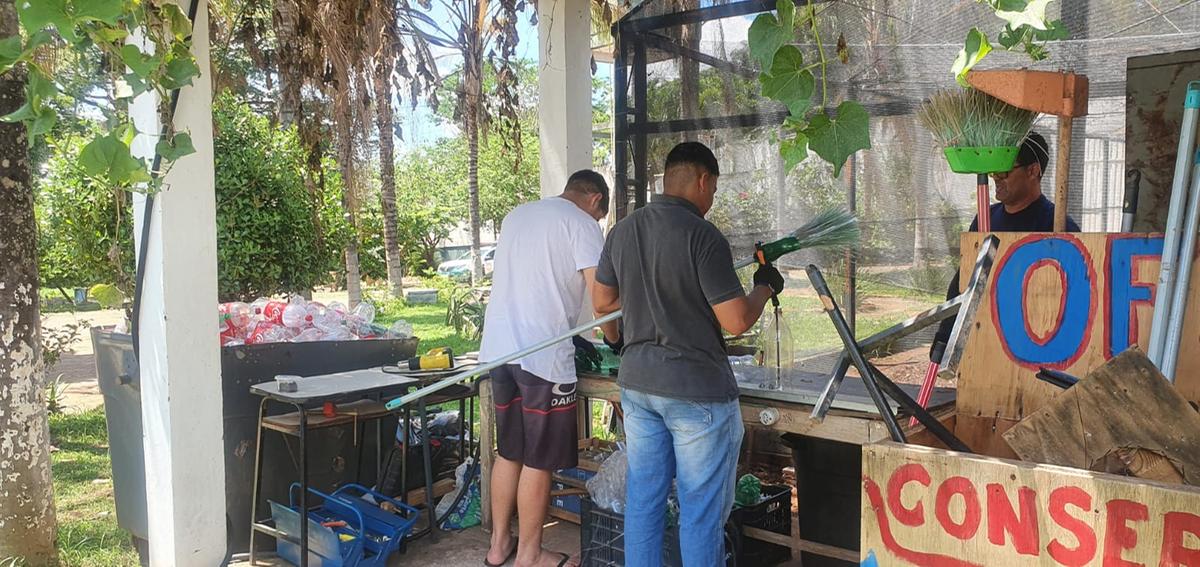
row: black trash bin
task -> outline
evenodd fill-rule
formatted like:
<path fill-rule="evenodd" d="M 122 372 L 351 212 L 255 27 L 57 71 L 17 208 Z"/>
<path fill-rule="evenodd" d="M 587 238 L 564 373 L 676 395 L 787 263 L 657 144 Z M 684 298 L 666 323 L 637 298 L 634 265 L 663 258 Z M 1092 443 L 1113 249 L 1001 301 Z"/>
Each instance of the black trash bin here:
<path fill-rule="evenodd" d="M 227 555 L 248 551 L 253 473 L 260 397 L 250 393 L 250 385 L 273 380 L 277 374 L 308 376 L 393 364 L 416 354 L 418 338 L 395 340 L 334 341 L 227 346 L 221 349 L 221 368 L 226 485 Z M 144 461 L 138 368 L 130 335 L 93 327 L 92 336 L 101 390 L 104 398 L 119 526 L 133 534 L 136 543 L 143 543 L 148 536 Z M 373 427 L 367 427 L 357 445 L 350 425 L 311 431 L 308 437 L 310 485 L 324 491 L 356 479 L 367 485 L 373 484 L 379 467 L 373 450 L 364 450 L 380 442 Z M 299 478 L 296 441 L 277 434 L 264 434 L 263 475 L 259 509 L 267 509 L 266 499 L 287 502 L 287 487 Z M 381 421 L 380 436 L 390 440 L 395 434 L 396 418 Z M 275 545 L 269 538 L 258 538 L 263 550 Z M 275 405 L 272 413 L 282 413 L 291 409 Z"/>
<path fill-rule="evenodd" d="M 794 461 L 798 506 L 799 535 L 806 540 L 856 551 L 860 550 L 861 482 L 861 446 L 789 433 L 782 435 L 782 439 L 791 447 Z M 801 554 L 804 567 L 846 567 L 858 564 L 805 552 Z"/>

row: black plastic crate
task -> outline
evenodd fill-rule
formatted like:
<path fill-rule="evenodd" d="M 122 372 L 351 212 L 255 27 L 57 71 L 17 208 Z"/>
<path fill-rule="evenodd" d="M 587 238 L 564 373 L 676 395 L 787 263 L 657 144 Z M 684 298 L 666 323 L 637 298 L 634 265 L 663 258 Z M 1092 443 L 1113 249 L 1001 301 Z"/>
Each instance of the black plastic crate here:
<path fill-rule="evenodd" d="M 741 526 L 757 528 L 789 536 L 791 532 L 791 487 L 787 485 L 763 485 L 761 489 L 766 498 L 757 504 L 746 507 L 735 507 L 731 514 L 731 519 Z"/>
<path fill-rule="evenodd" d="M 580 497 L 581 507 L 581 567 L 624 567 L 624 518 L 622 514 L 603 509 L 586 497 Z M 682 557 L 679 538 L 679 529 L 677 525 L 668 528 L 664 533 L 662 567 L 682 567 Z M 737 567 L 741 559 L 741 543 L 740 530 L 732 519 L 725 525 L 725 550 L 727 561 L 725 567 Z M 744 565 L 755 565 L 753 562 Z"/>
<path fill-rule="evenodd" d="M 736 527 L 740 535 L 743 527 L 751 527 L 789 536 L 791 535 L 791 487 L 787 485 L 762 485 L 762 493 L 768 497 L 755 505 L 746 507 L 735 507 L 729 519 Z M 743 537 L 739 552 L 738 565 L 753 566 L 761 566 L 776 565 L 793 559 L 790 547 Z"/>
<path fill-rule="evenodd" d="M 586 497 L 581 497 L 581 567 L 623 567 L 625 563 L 623 533 L 624 535 L 624 518 L 622 514 L 603 509 Z M 664 532 L 663 567 L 681 567 L 682 563 L 677 526 L 673 526 Z"/>

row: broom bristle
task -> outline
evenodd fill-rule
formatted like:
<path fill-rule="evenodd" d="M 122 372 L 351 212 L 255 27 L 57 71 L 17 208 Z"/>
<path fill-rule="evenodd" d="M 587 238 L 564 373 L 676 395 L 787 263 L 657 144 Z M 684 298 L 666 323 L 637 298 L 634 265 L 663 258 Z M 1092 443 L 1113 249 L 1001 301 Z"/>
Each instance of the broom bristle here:
<path fill-rule="evenodd" d="M 796 230 L 791 235 L 799 241 L 801 248 L 831 247 L 844 249 L 854 247 L 860 239 L 860 231 L 856 217 L 847 210 L 836 207 L 832 207 L 821 210 L 807 223 Z"/>
<path fill-rule="evenodd" d="M 938 143 L 945 147 L 989 147 L 1018 146 L 1028 134 L 1038 113 L 1015 107 L 976 89 L 951 89 L 936 92 L 918 111 L 918 119 L 934 136 Z"/>

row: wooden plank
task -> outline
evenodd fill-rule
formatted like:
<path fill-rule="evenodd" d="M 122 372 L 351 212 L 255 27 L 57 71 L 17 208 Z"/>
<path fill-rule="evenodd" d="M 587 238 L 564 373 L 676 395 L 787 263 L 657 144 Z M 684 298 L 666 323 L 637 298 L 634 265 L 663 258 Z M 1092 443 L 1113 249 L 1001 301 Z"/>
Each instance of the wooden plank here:
<path fill-rule="evenodd" d="M 382 402 L 371 400 L 360 400 L 355 402 L 336 405 L 336 415 L 331 418 L 325 416 L 321 410 L 309 410 L 307 418 L 307 430 L 312 430 L 344 425 L 384 417 L 390 413 Z M 291 412 L 265 417 L 263 421 L 263 427 L 274 431 L 293 436 L 298 436 L 299 430 L 299 412 Z"/>
<path fill-rule="evenodd" d="M 495 410 L 490 379 L 482 379 L 478 381 L 479 399 L 479 421 L 481 477 L 480 485 L 481 505 L 481 526 L 485 531 L 490 532 L 492 527 L 491 490 L 491 474 L 495 459 L 494 447 L 495 425 Z"/>
<path fill-rule="evenodd" d="M 1187 484 L 1200 485 L 1200 415 L 1175 390 L 1141 351 L 1135 348 L 1126 351 L 1099 368 L 1051 402 L 1004 434 L 1008 443 L 1021 458 L 1028 461 L 1092 469 L 1109 454 L 1124 448 L 1144 449 L 1166 457 L 1179 471 Z"/>
<path fill-rule="evenodd" d="M 740 407 L 744 422 L 760 427 L 765 426 L 781 432 L 794 433 L 860 445 L 888 438 L 888 434 L 882 422 L 875 416 L 864 414 L 853 416 L 831 413 L 822 422 L 810 418 L 810 407 L 796 404 L 774 403 L 768 404 L 757 401 L 742 400 Z M 770 415 L 777 416 L 773 423 L 763 424 L 762 417 L 764 411 Z"/>
<path fill-rule="evenodd" d="M 856 563 L 859 561 L 859 553 L 855 551 L 801 539 L 794 540 L 790 536 L 752 527 L 743 527 L 743 535 L 747 538 L 789 547 L 793 549 Z"/>
<path fill-rule="evenodd" d="M 959 373 L 957 404 L 961 415 L 1022 420 L 1063 392 L 1034 378 L 1039 366 L 1050 366 L 1077 376 L 1084 376 L 1133 343 L 1146 349 L 1154 306 L 1150 299 L 1157 282 L 1162 236 L 1121 233 L 1073 234 L 997 233 L 1001 246 L 976 320 L 979 325 L 969 337 Z M 1183 348 L 1179 357 L 1176 388 L 1185 399 L 1200 402 L 1200 348 Z M 1183 345 L 1199 343 L 1200 336 L 1200 278 L 1192 278 L 1182 336 Z M 966 281 L 983 236 L 973 232 L 962 234 L 962 281 Z M 1194 273 L 1200 273 L 1200 266 L 1194 265 Z M 1064 280 L 1069 291 L 1064 297 Z"/>
<path fill-rule="evenodd" d="M 435 500 L 454 491 L 455 487 L 455 480 L 451 478 L 437 480 L 433 485 L 433 492 Z M 407 494 L 407 503 L 413 506 L 420 506 L 425 504 L 426 500 L 426 495 L 424 486 L 411 490 Z"/>
<path fill-rule="evenodd" d="M 552 506 L 548 507 L 548 515 L 552 517 L 570 522 L 577 525 L 581 525 L 581 517 L 577 514 Z"/>
<path fill-rule="evenodd" d="M 863 486 L 861 532 L 861 560 L 874 553 L 879 565 L 1029 566 L 1038 565 L 1197 565 L 1200 560 L 1197 543 L 1200 533 L 1200 488 L 1172 485 L 1075 469 L 963 454 L 932 448 L 883 442 L 863 447 Z"/>
<path fill-rule="evenodd" d="M 979 454 L 1002 458 L 1019 459 L 1017 455 L 1003 438 L 1003 434 L 1019 422 L 1015 420 L 999 417 L 987 417 L 967 416 L 959 414 L 956 418 L 955 434 L 974 451 Z"/>

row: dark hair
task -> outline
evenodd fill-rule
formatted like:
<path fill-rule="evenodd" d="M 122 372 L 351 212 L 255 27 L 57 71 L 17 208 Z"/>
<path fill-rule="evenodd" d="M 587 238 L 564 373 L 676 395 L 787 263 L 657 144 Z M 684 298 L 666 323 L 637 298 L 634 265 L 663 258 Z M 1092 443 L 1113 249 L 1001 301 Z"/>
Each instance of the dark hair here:
<path fill-rule="evenodd" d="M 1043 136 L 1035 131 L 1031 131 L 1023 141 L 1019 150 L 1016 162 L 1018 166 L 1027 166 L 1037 162 L 1040 166 L 1041 173 L 1044 177 L 1049 162 L 1048 145 Z"/>
<path fill-rule="evenodd" d="M 698 166 L 703 168 L 713 175 L 720 175 L 717 159 L 711 150 L 701 142 L 684 142 L 677 145 L 668 153 L 664 168 L 664 172 L 676 165 L 687 164 Z"/>
<path fill-rule="evenodd" d="M 601 199 L 599 204 L 602 212 L 607 213 L 609 206 L 609 189 L 606 181 L 604 177 L 596 171 L 587 169 L 577 171 L 570 176 L 566 184 L 565 191 L 586 194 L 601 194 Z"/>

